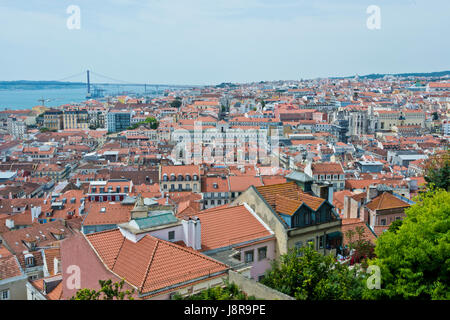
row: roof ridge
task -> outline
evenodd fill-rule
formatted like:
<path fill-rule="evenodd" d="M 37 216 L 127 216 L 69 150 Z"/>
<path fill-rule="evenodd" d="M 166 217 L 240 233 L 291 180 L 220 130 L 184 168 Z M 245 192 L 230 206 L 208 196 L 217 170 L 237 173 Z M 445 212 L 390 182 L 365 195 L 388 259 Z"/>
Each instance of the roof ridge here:
<path fill-rule="evenodd" d="M 143 277 L 142 282 L 139 288 L 140 288 L 141 293 L 142 292 L 146 280 L 151 266 L 155 255 L 160 241 L 160 239 L 156 238 L 156 243 L 152 253 L 149 260 L 146 270 L 145 276 Z"/>
<path fill-rule="evenodd" d="M 159 241 L 170 246 L 175 248 L 195 255 L 206 260 L 213 262 L 217 264 L 221 264 L 228 267 L 226 264 L 214 259 L 209 257 L 204 254 L 201 253 L 194 249 L 187 249 L 187 247 L 184 247 L 171 242 L 166 240 L 158 239 L 158 241 Z"/>
<path fill-rule="evenodd" d="M 118 257 L 122 249 L 125 242 L 126 237 L 122 237 L 122 242 L 120 247 L 118 251 L 116 256 L 114 258 L 114 262 L 111 267 L 111 270 L 114 270 L 114 267 Z"/>

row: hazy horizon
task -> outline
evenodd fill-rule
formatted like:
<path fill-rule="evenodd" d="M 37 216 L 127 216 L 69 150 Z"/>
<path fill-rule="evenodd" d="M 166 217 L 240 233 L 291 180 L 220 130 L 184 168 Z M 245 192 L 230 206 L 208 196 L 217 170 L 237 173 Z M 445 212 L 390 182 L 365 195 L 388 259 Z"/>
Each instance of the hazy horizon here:
<path fill-rule="evenodd" d="M 424 73 L 450 70 L 450 43 L 444 39 L 450 30 L 449 12 L 450 2 L 442 0 L 429 1 L 419 0 L 345 0 L 337 2 L 331 0 L 313 1 L 291 0 L 274 1 L 266 0 L 197 0 L 193 1 L 177 0 L 110 0 L 99 3 L 85 0 L 55 1 L 47 0 L 22 2 L 3 0 L 0 4 L 0 39 L 3 49 L 0 54 L 0 81 L 56 81 L 88 69 L 126 82 L 183 85 L 214 85 L 225 82 L 242 83 L 269 81 L 310 79 L 375 74 Z M 373 4 L 380 8 L 380 29 L 370 30 L 365 23 L 371 15 L 365 11 Z M 66 11 L 71 4 L 80 7 L 80 29 L 68 29 L 67 22 L 71 14 Z M 75 79 L 65 80 L 75 82 L 85 81 L 85 74 Z"/>

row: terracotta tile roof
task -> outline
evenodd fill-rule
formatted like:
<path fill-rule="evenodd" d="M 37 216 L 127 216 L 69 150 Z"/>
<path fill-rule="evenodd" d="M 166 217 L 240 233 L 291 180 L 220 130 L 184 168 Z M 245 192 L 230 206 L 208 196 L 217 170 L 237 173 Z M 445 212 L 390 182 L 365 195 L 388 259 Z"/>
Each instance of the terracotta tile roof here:
<path fill-rule="evenodd" d="M 275 198 L 275 208 L 276 212 L 283 214 L 289 215 L 293 215 L 297 210 L 303 203 L 302 201 L 291 199 L 278 194 L 277 194 Z"/>
<path fill-rule="evenodd" d="M 131 211 L 133 208 L 132 206 L 122 205 L 121 203 L 103 202 L 90 202 L 87 208 L 86 207 L 87 214 L 82 224 L 87 226 L 94 225 L 98 225 L 117 224 L 124 223 L 130 221 L 131 217 Z M 104 211 L 101 210 L 104 208 Z"/>
<path fill-rule="evenodd" d="M 60 281 L 53 289 L 51 292 L 44 296 L 49 300 L 60 300 L 62 295 L 63 287 L 63 281 Z M 30 282 L 33 286 L 43 294 L 44 286 L 44 278 L 42 279 L 35 280 Z"/>
<path fill-rule="evenodd" d="M 60 249 L 58 248 L 52 248 L 48 249 L 44 249 L 44 254 L 48 272 L 51 274 L 49 275 L 54 275 L 54 258 L 56 258 L 60 261 L 61 260 L 60 253 Z"/>
<path fill-rule="evenodd" d="M 25 250 L 29 250 L 27 246 L 21 241 L 24 239 L 31 239 L 35 240 L 38 247 L 51 246 L 58 241 L 52 234 L 52 229 L 58 230 L 59 233 L 64 234 L 64 238 L 68 238 L 72 236 L 73 232 L 63 224 L 65 223 L 61 221 L 57 220 L 56 221 L 50 222 L 43 224 L 37 224 L 30 227 L 9 231 L 1 235 L 4 241 L 14 253 L 18 253 Z"/>
<path fill-rule="evenodd" d="M 311 167 L 312 169 L 313 174 L 344 174 L 344 172 L 340 163 L 313 163 Z"/>
<path fill-rule="evenodd" d="M 226 265 L 219 262 L 195 251 L 188 249 L 167 241 L 161 240 L 149 235 L 144 236 L 141 240 L 135 243 L 123 237 L 120 230 L 116 229 L 87 235 L 87 239 L 111 271 L 123 278 L 134 286 L 138 288 L 141 293 L 145 293 L 172 286 L 181 285 L 183 282 L 210 275 L 217 272 L 225 272 L 228 268 Z"/>
<path fill-rule="evenodd" d="M 115 229 L 114 232 L 110 231 L 105 231 L 91 234 L 87 235 L 87 238 L 91 244 L 96 250 L 106 266 L 110 269 L 112 269 L 123 243 L 125 239 L 118 229 Z"/>
<path fill-rule="evenodd" d="M 364 231 L 363 234 L 363 238 L 367 240 L 368 240 L 374 244 L 377 237 L 377 235 L 368 227 L 366 223 L 362 221 L 358 218 L 351 218 L 349 219 L 342 219 L 342 222 L 341 231 L 343 235 L 343 244 L 344 246 L 348 244 L 350 240 L 347 235 L 347 231 L 351 230 L 355 231 L 355 235 L 352 237 L 352 241 L 354 241 L 358 239 L 358 235 L 356 233 L 356 228 L 358 227 L 362 227 Z"/>
<path fill-rule="evenodd" d="M 228 246 L 273 235 L 244 205 L 230 207 L 214 208 L 199 212 L 197 215 L 201 222 L 201 231 L 202 251 L 205 251 Z"/>
<path fill-rule="evenodd" d="M 168 174 L 169 179 L 171 174 L 175 174 L 173 175 L 177 176 L 180 174 L 184 176 L 187 174 L 190 174 L 192 179 L 194 174 L 200 176 L 200 167 L 197 165 L 180 165 L 178 166 L 162 166 L 161 169 L 161 175 L 162 177 L 164 174 Z"/>
<path fill-rule="evenodd" d="M 0 280 L 1 280 L 14 277 L 19 276 L 23 274 L 20 268 L 20 266 L 16 257 L 12 255 L 5 257 L 0 257 Z"/>
<path fill-rule="evenodd" d="M 260 177 L 245 175 L 241 175 L 243 176 L 229 176 L 230 190 L 232 192 L 241 192 L 246 190 L 252 185 L 256 187 L 261 186 L 263 185 L 261 181 Z"/>
<path fill-rule="evenodd" d="M 229 192 L 228 178 L 223 179 L 220 177 L 202 177 L 201 180 L 201 191 L 204 192 Z"/>
<path fill-rule="evenodd" d="M 383 210 L 395 208 L 406 208 L 411 206 L 407 203 L 401 200 L 390 193 L 388 192 L 382 192 L 384 193 L 375 198 L 370 202 L 366 205 L 368 209 L 375 211 L 376 210 Z"/>
<path fill-rule="evenodd" d="M 325 199 L 309 195 L 305 193 L 301 192 L 299 192 L 298 195 L 298 200 L 302 201 L 312 209 L 315 211 L 326 201 Z"/>
<path fill-rule="evenodd" d="M 279 194 L 292 199 L 298 199 L 298 192 L 300 189 L 295 182 L 289 182 L 287 183 L 270 185 L 268 186 L 262 186 L 256 187 L 257 190 L 266 201 L 270 205 L 275 209 L 275 203 L 276 195 Z"/>

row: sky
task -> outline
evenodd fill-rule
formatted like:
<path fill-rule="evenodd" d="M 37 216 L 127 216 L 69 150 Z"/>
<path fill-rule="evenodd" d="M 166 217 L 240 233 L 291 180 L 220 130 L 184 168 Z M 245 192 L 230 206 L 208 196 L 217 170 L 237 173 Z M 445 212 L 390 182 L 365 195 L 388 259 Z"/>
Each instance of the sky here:
<path fill-rule="evenodd" d="M 135 83 L 205 85 L 226 82 L 240 83 L 257 81 L 290 80 L 385 73 L 428 72 L 450 70 L 450 0 L 200 0 L 48 0 L 34 1 L 0 0 L 0 80 L 60 80 L 88 69 L 113 78 Z M 374 14 L 366 11 L 373 4 L 380 9 L 379 29 L 369 29 L 366 22 Z M 70 5 L 79 6 L 80 29 L 67 28 L 67 20 L 73 18 L 73 12 L 66 12 Z M 85 77 L 80 76 L 68 81 L 83 81 Z"/>

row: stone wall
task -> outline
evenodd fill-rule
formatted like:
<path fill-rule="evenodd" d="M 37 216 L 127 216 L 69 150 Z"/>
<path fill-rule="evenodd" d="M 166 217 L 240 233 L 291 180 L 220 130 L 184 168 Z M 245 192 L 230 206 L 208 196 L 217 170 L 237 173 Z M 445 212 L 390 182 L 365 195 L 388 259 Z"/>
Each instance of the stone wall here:
<path fill-rule="evenodd" d="M 292 297 L 287 295 L 266 286 L 260 283 L 246 277 L 234 271 L 229 270 L 229 282 L 238 285 L 241 290 L 245 292 L 249 296 L 254 296 L 258 299 L 271 300 L 296 300 Z"/>

